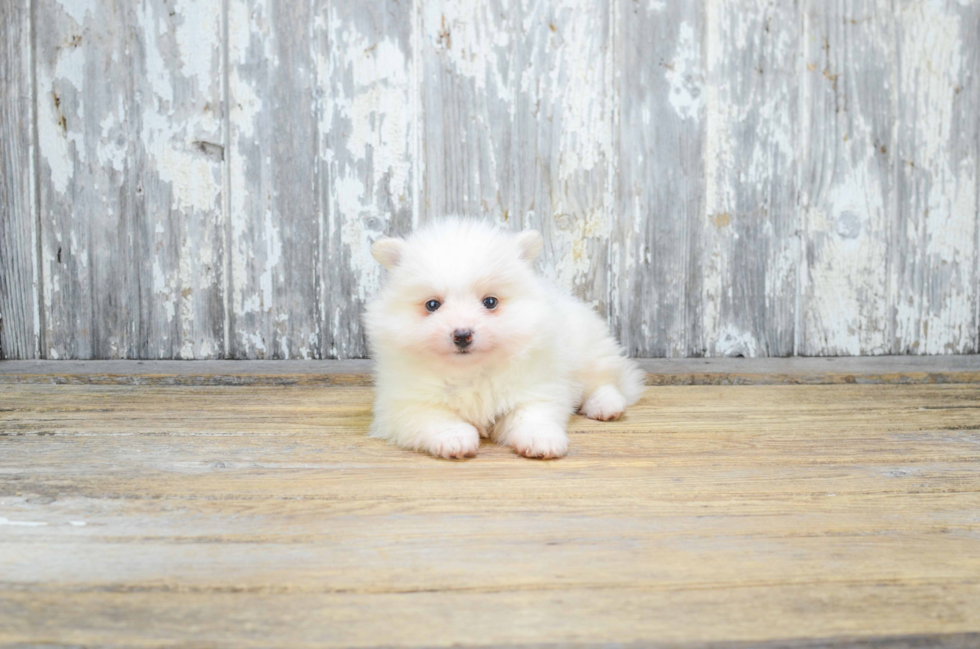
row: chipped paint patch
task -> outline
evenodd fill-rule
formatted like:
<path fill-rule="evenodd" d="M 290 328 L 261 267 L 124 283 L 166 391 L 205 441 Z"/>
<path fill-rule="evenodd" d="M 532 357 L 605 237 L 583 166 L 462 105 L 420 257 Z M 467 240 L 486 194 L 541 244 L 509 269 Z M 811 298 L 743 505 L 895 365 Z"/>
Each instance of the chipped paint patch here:
<path fill-rule="evenodd" d="M 880 280 L 887 252 L 885 238 L 878 233 L 875 223 L 880 223 L 885 208 L 881 185 L 873 169 L 873 159 L 851 168 L 849 174 L 841 176 L 827 191 L 822 207 L 813 206 L 806 212 L 807 230 L 820 235 L 811 238 L 812 258 L 802 287 L 809 299 L 804 325 L 809 337 L 808 345 L 818 345 L 837 354 L 885 353 L 888 348 L 884 287 Z M 814 337 L 814 332 L 822 332 L 822 340 Z"/>
<path fill-rule="evenodd" d="M 221 25 L 221 2 L 213 0 L 175 0 L 172 10 L 180 18 L 175 33 L 180 70 L 184 77 L 195 80 L 200 84 L 217 84 L 219 78 L 217 74 L 220 64 L 215 55 L 215 45 L 218 39 L 208 35 L 219 34 Z M 210 95 L 211 87 L 201 87 L 202 92 L 206 95 Z"/>
<path fill-rule="evenodd" d="M 758 356 L 759 352 L 759 346 L 754 336 L 749 332 L 745 331 L 741 331 L 732 325 L 726 325 L 717 335 L 717 339 L 713 341 L 712 346 L 715 351 L 716 355 L 725 356 L 742 356 L 750 358 Z"/>
<path fill-rule="evenodd" d="M 701 65 L 700 39 L 689 22 L 682 22 L 679 27 L 678 44 L 673 60 L 666 67 L 665 75 L 670 87 L 669 100 L 674 109 L 682 119 L 699 119 L 704 101 L 704 82 Z"/>
<path fill-rule="evenodd" d="M 119 229 L 119 238 L 138 236 L 148 247 L 140 291 L 152 299 L 149 353 L 187 358 L 221 353 L 202 328 L 212 318 L 238 316 L 227 336 L 260 355 L 318 356 L 321 339 L 341 356 L 360 345 L 356 310 L 377 290 L 382 272 L 368 252 L 371 241 L 430 212 L 463 202 L 512 224 L 539 227 L 547 234 L 547 271 L 568 288 L 618 306 L 632 297 L 622 276 L 607 282 L 606 267 L 649 273 L 634 285 L 655 296 L 623 322 L 642 346 L 656 339 L 669 350 L 680 335 L 653 312 L 658 294 L 683 294 L 692 310 L 677 320 L 686 331 L 701 326 L 706 354 L 769 354 L 771 341 L 764 320 L 799 299 L 801 353 L 960 352 L 974 350 L 977 338 L 977 163 L 975 141 L 976 74 L 971 30 L 977 3 L 908 0 L 877 14 L 874 20 L 834 13 L 851 5 L 812 3 L 796 14 L 800 28 L 785 28 L 779 2 L 709 0 L 695 13 L 659 0 L 605 4 L 597 12 L 570 0 L 547 3 L 423 2 L 395 16 L 323 3 L 311 32 L 283 29 L 279 8 L 266 0 L 229 0 L 228 89 L 231 151 L 224 151 L 220 0 L 109 6 L 94 0 L 60 0 L 40 7 L 40 29 L 60 29 L 57 39 L 43 30 L 37 40 L 37 150 L 42 216 L 38 313 L 45 315 L 51 357 L 88 353 L 85 331 L 98 324 L 101 354 L 131 354 L 134 324 L 95 323 L 109 301 L 132 309 L 131 276 L 105 289 L 105 268 L 118 272 L 114 224 L 130 224 L 130 197 L 144 207 L 138 232 Z M 673 36 L 651 67 L 657 97 L 646 96 L 634 119 L 651 141 L 641 143 L 619 181 L 620 137 L 618 95 L 629 93 L 629 72 L 618 65 L 625 6 L 645 20 L 668 22 Z M 322 192 L 310 231 L 285 220 L 295 198 L 277 194 L 301 166 L 269 162 L 279 124 L 267 121 L 275 115 L 317 115 L 318 178 L 295 194 Z M 675 263 L 701 275 L 688 286 L 675 272 L 649 271 L 666 254 L 650 242 L 688 215 L 644 213 L 675 207 L 656 192 L 619 197 L 614 191 L 648 182 L 659 173 L 702 210 L 673 235 L 697 242 Z M 297 299 L 287 280 L 308 274 L 294 271 L 291 240 L 318 230 L 323 243 L 307 273 L 316 275 L 321 298 L 342 285 L 342 302 L 317 314 L 317 333 L 296 325 Z M 437 114 L 442 109 L 448 157 L 472 156 L 464 178 L 422 178 L 427 146 L 417 125 Z M 799 173 L 799 236 L 770 212 L 781 179 Z M 659 160 L 665 136 L 703 147 L 704 195 L 692 161 Z M 308 74 L 315 101 L 283 110 L 280 81 Z M 311 35 L 313 47 L 297 52 L 276 39 Z M 801 275 L 794 297 L 780 290 L 793 268 Z M 760 242 L 759 259 L 746 262 L 746 241 Z M 219 277 L 233 297 L 224 313 L 217 284 Z M 229 203 L 221 210 L 222 168 L 228 173 Z M 102 77 L 123 70 L 133 87 Z M 125 11 L 127 32 L 110 23 Z M 423 181 L 441 195 L 435 199 L 418 188 Z"/>
<path fill-rule="evenodd" d="M 962 26 L 956 9 L 943 3 L 918 1 L 903 4 L 899 13 L 902 61 L 898 92 L 900 104 L 900 183 L 909 199 L 900 209 L 905 217 L 906 257 L 904 268 L 896 269 L 895 338 L 901 350 L 927 354 L 960 353 L 974 350 L 978 280 L 975 276 L 977 194 L 976 147 L 962 148 L 963 124 L 959 125 L 963 85 L 970 82 L 969 73 L 964 71 Z M 965 118 L 974 122 L 972 133 L 976 137 L 974 103 Z"/>
<path fill-rule="evenodd" d="M 80 48 L 60 48 L 53 70 L 46 65 L 40 65 L 38 71 L 38 130 L 39 152 L 43 161 L 47 164 L 54 189 L 59 193 L 65 193 L 74 175 L 75 157 L 84 164 L 87 155 L 83 127 L 85 116 L 85 104 L 82 100 L 86 59 L 84 50 Z"/>
<path fill-rule="evenodd" d="M 334 90 L 324 95 L 319 114 L 321 168 L 329 172 L 326 227 L 329 245 L 321 283 L 340 282 L 348 288 L 340 301 L 335 300 L 336 290 L 329 286 L 323 290 L 322 327 L 332 333 L 323 354 L 330 356 L 362 353 L 357 310 L 379 290 L 383 271 L 370 253 L 370 244 L 391 232 L 391 220 L 416 201 L 412 151 L 416 134 L 417 104 L 412 83 L 414 51 L 398 26 L 360 19 L 332 4 L 319 20 L 329 47 L 317 55 L 318 76 Z M 415 10 L 396 8 L 395 12 L 403 19 L 413 15 Z M 458 50 L 446 49 L 446 56 L 458 55 Z"/>
<path fill-rule="evenodd" d="M 88 17 L 95 18 L 99 16 L 100 1 L 96 0 L 58 0 L 58 3 L 64 12 L 79 26 L 83 25 Z"/>
<path fill-rule="evenodd" d="M 283 244 L 277 224 L 274 220 L 271 209 L 266 208 L 263 225 L 265 248 L 265 263 L 263 271 L 259 278 L 259 284 L 261 295 L 261 305 L 264 310 L 270 311 L 275 303 L 274 286 L 274 275 L 282 259 Z M 285 317 L 285 313 L 280 315 Z"/>
<path fill-rule="evenodd" d="M 499 54 L 511 46 L 511 34 L 505 29 L 495 29 L 488 27 L 497 23 L 491 3 L 462 0 L 446 0 L 441 2 L 424 2 L 423 27 L 427 41 L 434 45 L 446 59 L 448 65 L 459 74 L 472 80 L 478 92 L 490 94 L 512 104 L 513 92 L 508 79 L 504 74 L 504 66 L 487 64 L 497 60 Z"/>
<path fill-rule="evenodd" d="M 329 97 L 320 116 L 320 128 L 323 140 L 322 154 L 333 174 L 330 188 L 331 232 L 339 225 L 342 242 L 349 252 L 347 257 L 354 294 L 363 303 L 380 288 L 381 268 L 370 254 L 370 243 L 387 233 L 385 225 L 390 218 L 387 195 L 406 200 L 411 194 L 411 132 L 413 125 L 409 95 L 410 63 L 402 45 L 390 39 L 362 33 L 354 22 L 342 18 L 336 7 L 332 7 L 326 25 L 334 46 L 330 48 L 329 58 L 320 57 L 318 64 L 322 77 L 336 80 L 337 91 Z"/>
<path fill-rule="evenodd" d="M 605 210 L 598 210 L 578 217 L 566 214 L 558 214 L 554 217 L 557 228 L 554 230 L 553 245 L 564 253 L 555 260 L 554 269 L 554 277 L 562 287 L 571 288 L 588 276 L 593 269 L 592 246 L 595 241 L 608 241 L 610 234 L 610 221 Z"/>
<path fill-rule="evenodd" d="M 231 258 L 232 313 L 238 318 L 270 310 L 273 304 L 272 277 L 274 270 L 265 258 L 254 255 L 250 249 L 254 237 L 266 244 L 266 251 L 281 252 L 280 244 L 270 246 L 269 239 L 271 235 L 265 228 L 272 224 L 270 216 L 261 222 L 262 235 L 251 233 L 252 224 L 250 218 L 257 206 L 265 206 L 263 213 L 268 213 L 270 196 L 263 196 L 262 157 L 247 155 L 256 145 L 257 126 L 266 106 L 256 82 L 243 76 L 241 71 L 249 69 L 255 43 L 261 48 L 261 57 L 272 54 L 265 50 L 265 42 L 271 40 L 264 4 L 237 0 L 232 0 L 229 5 L 229 51 L 228 92 L 230 96 L 230 139 L 233 149 L 227 152 L 230 182 L 230 202 L 231 248 L 228 252 Z M 256 349 L 263 357 L 267 351 L 263 337 L 256 332 L 240 329 L 232 335 L 249 348 Z M 258 323 L 259 319 L 248 319 L 239 324 Z M 257 288 L 252 282 L 259 280 Z"/>

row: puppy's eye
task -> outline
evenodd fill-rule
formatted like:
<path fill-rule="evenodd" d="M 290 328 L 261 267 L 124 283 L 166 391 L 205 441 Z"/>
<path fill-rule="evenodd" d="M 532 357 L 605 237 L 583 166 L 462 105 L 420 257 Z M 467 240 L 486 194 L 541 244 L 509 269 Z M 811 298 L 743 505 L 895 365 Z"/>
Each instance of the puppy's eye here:
<path fill-rule="evenodd" d="M 487 309 L 491 310 L 495 309 L 498 304 L 498 299 L 495 297 L 488 297 L 483 300 L 483 304 Z"/>
<path fill-rule="evenodd" d="M 442 303 L 437 300 L 431 300 L 425 303 L 425 308 L 430 312 L 434 312 L 439 309 Z"/>

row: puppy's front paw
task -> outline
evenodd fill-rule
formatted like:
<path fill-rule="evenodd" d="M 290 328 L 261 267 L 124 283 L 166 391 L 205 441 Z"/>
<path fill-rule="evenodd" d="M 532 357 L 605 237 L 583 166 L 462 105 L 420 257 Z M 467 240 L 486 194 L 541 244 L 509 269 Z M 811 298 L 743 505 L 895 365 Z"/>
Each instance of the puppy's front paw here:
<path fill-rule="evenodd" d="M 626 400 L 616 387 L 609 385 L 603 385 L 596 389 L 586 400 L 580 409 L 580 413 L 591 419 L 605 421 L 618 419 L 625 412 Z"/>
<path fill-rule="evenodd" d="M 568 438 L 566 432 L 558 425 L 550 424 L 531 427 L 524 427 L 512 432 L 507 442 L 514 448 L 516 452 L 528 458 L 547 459 L 564 457 L 567 453 L 568 447 Z"/>
<path fill-rule="evenodd" d="M 420 439 L 419 449 L 438 457 L 449 459 L 456 459 L 476 456 L 480 441 L 480 435 L 475 427 L 467 423 L 460 422 L 451 426 L 430 432 Z"/>

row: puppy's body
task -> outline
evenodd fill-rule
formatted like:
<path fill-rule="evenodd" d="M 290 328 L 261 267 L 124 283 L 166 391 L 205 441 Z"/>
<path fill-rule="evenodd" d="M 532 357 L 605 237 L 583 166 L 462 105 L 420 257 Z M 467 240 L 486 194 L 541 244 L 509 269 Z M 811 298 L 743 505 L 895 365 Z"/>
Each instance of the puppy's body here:
<path fill-rule="evenodd" d="M 577 407 L 593 419 L 615 419 L 643 392 L 643 373 L 625 357 L 599 317 L 582 302 L 563 293 L 532 271 L 532 263 L 541 246 L 540 235 L 532 231 L 514 235 L 480 221 L 451 219 L 422 230 L 405 241 L 389 238 L 374 244 L 373 253 L 391 271 L 388 282 L 366 311 L 365 322 L 376 364 L 377 394 L 372 434 L 409 448 L 448 458 L 475 455 L 482 435 L 530 457 L 561 457 L 567 452 L 566 422 Z"/>

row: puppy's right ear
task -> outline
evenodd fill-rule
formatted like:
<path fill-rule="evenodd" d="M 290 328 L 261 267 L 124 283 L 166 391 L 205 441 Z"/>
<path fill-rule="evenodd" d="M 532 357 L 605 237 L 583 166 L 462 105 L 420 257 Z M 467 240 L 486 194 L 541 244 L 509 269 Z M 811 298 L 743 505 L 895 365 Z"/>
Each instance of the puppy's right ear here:
<path fill-rule="evenodd" d="M 534 230 L 521 231 L 517 236 L 517 240 L 521 251 L 521 257 L 529 262 L 533 262 L 540 252 L 543 246 L 544 241 L 540 233 Z"/>
<path fill-rule="evenodd" d="M 389 270 L 397 266 L 401 259 L 405 245 L 405 241 L 398 238 L 382 238 L 371 245 L 371 254 L 382 266 Z"/>

